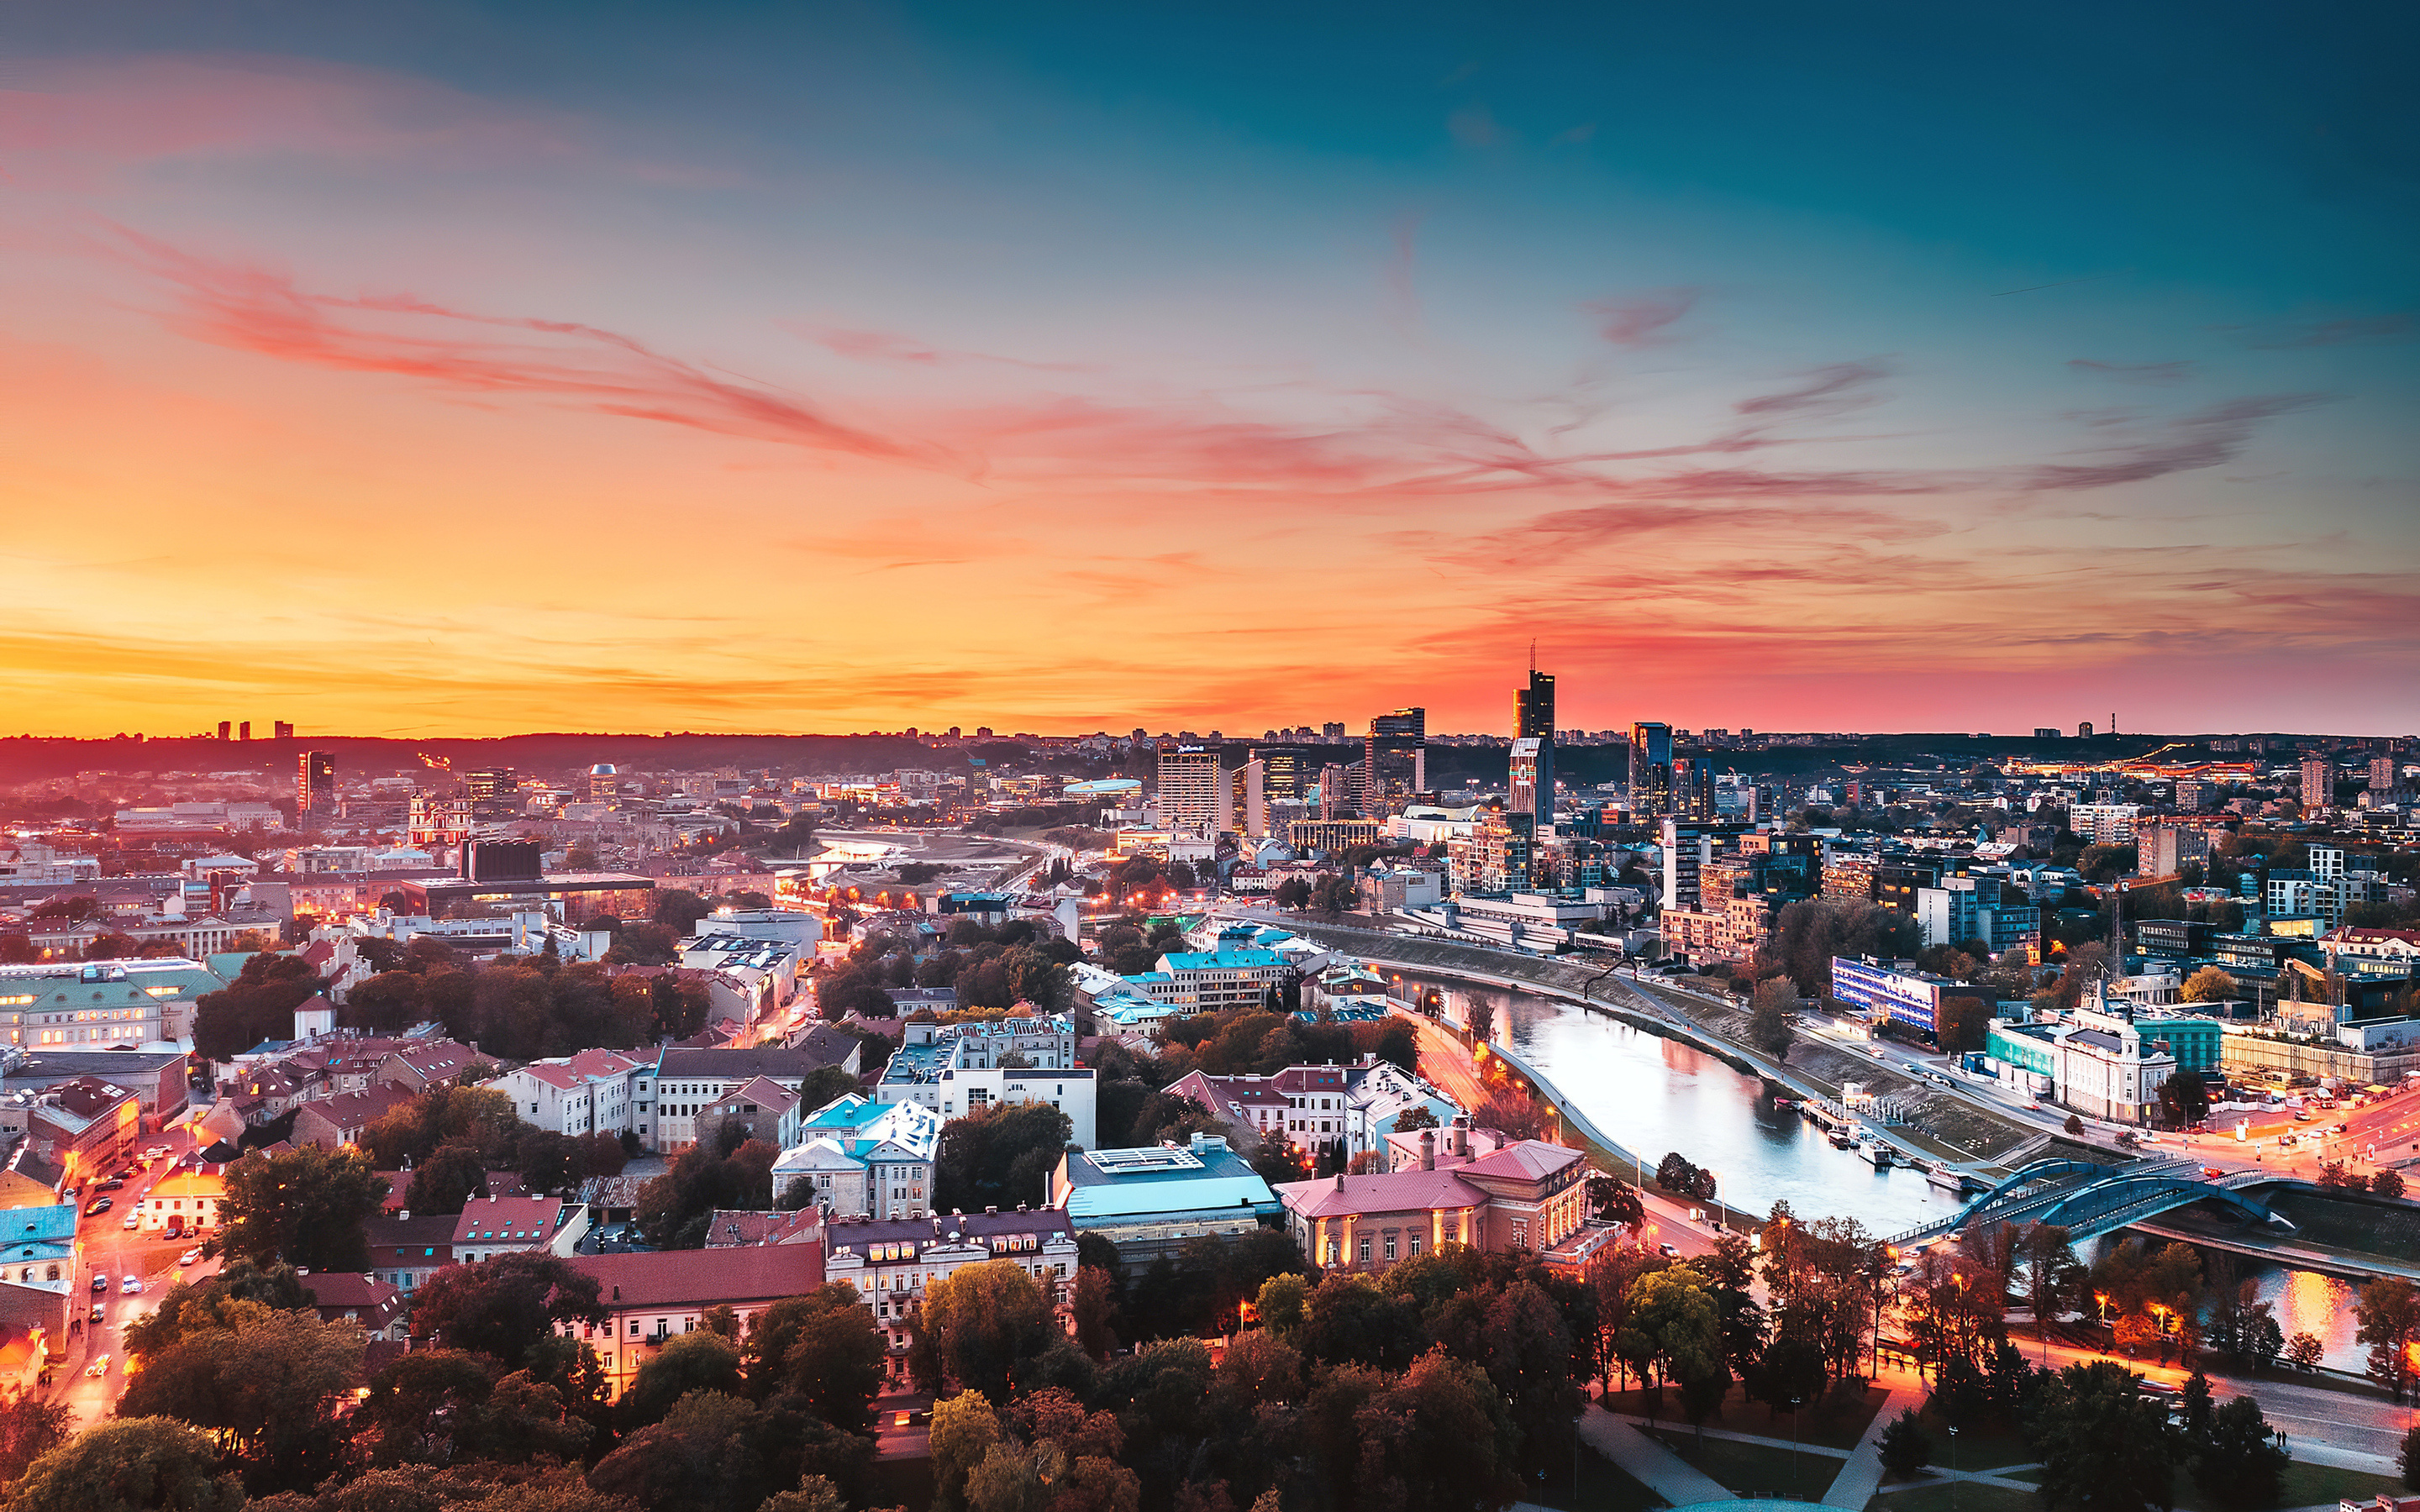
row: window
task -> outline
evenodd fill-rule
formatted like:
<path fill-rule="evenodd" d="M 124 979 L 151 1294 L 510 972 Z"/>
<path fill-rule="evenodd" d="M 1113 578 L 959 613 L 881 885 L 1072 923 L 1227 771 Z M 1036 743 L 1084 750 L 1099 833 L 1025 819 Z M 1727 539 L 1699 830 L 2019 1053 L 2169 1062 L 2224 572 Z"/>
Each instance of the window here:
<path fill-rule="evenodd" d="M 1358 1240 L 1357 1248 L 1357 1254 L 1358 1263 L 1366 1266 L 1371 1261 L 1371 1242 L 1366 1236 Z"/>
<path fill-rule="evenodd" d="M 1411 1258 L 1419 1258 L 1422 1252 L 1422 1240 L 1419 1235 L 1409 1237 L 1408 1245 L 1408 1254 Z"/>
<path fill-rule="evenodd" d="M 1397 1238 L 1390 1234 L 1384 1239 L 1384 1257 L 1387 1261 L 1391 1263 L 1397 1259 Z"/>

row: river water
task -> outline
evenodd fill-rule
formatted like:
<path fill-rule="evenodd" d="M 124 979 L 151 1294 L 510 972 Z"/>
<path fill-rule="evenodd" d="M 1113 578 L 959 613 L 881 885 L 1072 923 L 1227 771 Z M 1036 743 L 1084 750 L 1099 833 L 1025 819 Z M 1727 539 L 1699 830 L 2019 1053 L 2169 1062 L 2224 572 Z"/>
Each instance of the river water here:
<path fill-rule="evenodd" d="M 1853 1153 L 1835 1149 L 1818 1129 L 1792 1111 L 1777 1112 L 1762 1099 L 1761 1082 L 1688 1045 L 1555 1000 L 1517 992 L 1490 991 L 1499 1009 L 1497 1033 L 1607 1135 L 1645 1162 L 1649 1177 L 1661 1155 L 1673 1150 L 1717 1173 L 1720 1197 L 1734 1208 L 1761 1214 L 1781 1198 L 1800 1216 L 1854 1216 L 1879 1238 L 1951 1215 L 1962 1202 L 1905 1166 L 1880 1172 Z M 2360 1372 L 2366 1350 L 2357 1343 L 2348 1284 L 2312 1273 L 2260 1266 L 2240 1258 L 2242 1273 L 2272 1305 L 2286 1336 L 2307 1331 L 2321 1339 L 2331 1367 Z M 1450 1011 L 1459 1016 L 1467 988 L 1443 982 L 1450 992 Z"/>

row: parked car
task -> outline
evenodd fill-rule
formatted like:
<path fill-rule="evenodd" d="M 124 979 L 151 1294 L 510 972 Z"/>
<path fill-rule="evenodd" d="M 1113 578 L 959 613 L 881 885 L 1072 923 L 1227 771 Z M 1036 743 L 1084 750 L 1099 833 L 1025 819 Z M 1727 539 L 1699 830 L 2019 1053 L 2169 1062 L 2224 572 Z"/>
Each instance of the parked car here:
<path fill-rule="evenodd" d="M 197 1247 L 187 1250 L 180 1255 L 178 1261 L 178 1267 L 189 1267 L 198 1262 L 202 1256 L 201 1250 Z"/>
<path fill-rule="evenodd" d="M 141 1293 L 144 1289 L 142 1280 L 138 1275 L 128 1273 L 121 1278 L 121 1294 L 132 1295 Z"/>
<path fill-rule="evenodd" d="M 107 1275 L 101 1273 L 94 1273 L 91 1284 L 91 1291 L 96 1295 L 107 1293 L 109 1282 Z"/>
<path fill-rule="evenodd" d="M 108 1180 L 99 1184 L 96 1190 L 102 1192 L 111 1192 L 122 1190 L 125 1184 L 125 1180 L 121 1177 Z"/>
<path fill-rule="evenodd" d="M 97 1216 L 114 1208 L 114 1199 L 104 1196 L 97 1199 L 86 1208 L 86 1216 Z"/>
<path fill-rule="evenodd" d="M 93 1304 L 89 1309 L 88 1323 L 97 1324 L 103 1322 L 105 1315 L 105 1304 Z"/>
<path fill-rule="evenodd" d="M 130 1232 L 138 1228 L 141 1221 L 138 1213 L 130 1213 L 124 1218 L 122 1226 L 123 1229 Z"/>

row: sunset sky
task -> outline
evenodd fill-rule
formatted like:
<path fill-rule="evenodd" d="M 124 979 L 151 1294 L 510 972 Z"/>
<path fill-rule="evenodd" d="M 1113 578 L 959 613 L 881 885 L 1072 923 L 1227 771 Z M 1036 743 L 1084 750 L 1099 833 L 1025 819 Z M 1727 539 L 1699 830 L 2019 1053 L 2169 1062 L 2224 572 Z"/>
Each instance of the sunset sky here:
<path fill-rule="evenodd" d="M 1433 730 L 1503 730 L 1532 637 L 1571 725 L 2009 731 L 2117 716 L 2127 731 L 2420 729 L 2420 139 L 2408 75 L 2420 32 L 2406 6 L 1759 7 L 109 5 L 29 0 L 0 36 L 1 732 L 184 733 L 226 717 L 369 736 L 557 730 L 1264 729 L 1426 703 Z"/>

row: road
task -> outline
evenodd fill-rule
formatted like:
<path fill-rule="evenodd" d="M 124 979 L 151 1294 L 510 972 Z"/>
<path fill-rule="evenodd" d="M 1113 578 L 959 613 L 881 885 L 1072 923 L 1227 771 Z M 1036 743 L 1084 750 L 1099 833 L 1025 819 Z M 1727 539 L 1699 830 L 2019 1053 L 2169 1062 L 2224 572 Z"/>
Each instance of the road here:
<path fill-rule="evenodd" d="M 88 1427 L 108 1415 L 125 1386 L 126 1351 L 122 1343 L 124 1327 L 147 1313 L 176 1278 L 214 1273 L 216 1260 L 179 1270 L 178 1257 L 196 1242 L 190 1236 L 173 1238 L 125 1229 L 124 1222 L 156 1182 L 170 1174 L 194 1146 L 190 1128 L 176 1129 L 143 1143 L 168 1147 L 171 1156 L 127 1179 L 124 1189 L 112 1193 L 87 1193 L 82 1200 L 87 1206 L 96 1196 L 114 1198 L 111 1211 L 80 1219 L 78 1235 L 85 1277 L 105 1279 L 106 1294 L 95 1295 L 87 1278 L 71 1298 L 71 1317 L 84 1320 L 94 1304 L 104 1309 L 102 1322 L 85 1322 L 67 1336 L 63 1357 L 56 1357 L 53 1384 L 46 1395 L 72 1410 L 75 1428 Z M 107 1373 L 100 1379 L 87 1376 L 85 1368 L 99 1354 L 109 1355 Z M 143 1291 L 131 1295 L 123 1292 L 123 1277 L 138 1276 Z"/>

